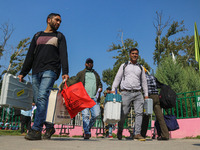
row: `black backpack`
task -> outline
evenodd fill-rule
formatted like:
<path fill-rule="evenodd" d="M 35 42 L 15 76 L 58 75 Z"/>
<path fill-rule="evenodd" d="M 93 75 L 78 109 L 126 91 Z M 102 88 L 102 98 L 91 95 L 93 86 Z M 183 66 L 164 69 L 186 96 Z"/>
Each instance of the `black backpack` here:
<path fill-rule="evenodd" d="M 176 106 L 176 100 L 177 96 L 175 92 L 170 88 L 170 86 L 163 84 L 159 87 L 161 87 L 160 94 L 159 93 L 160 106 L 165 109 L 167 109 L 172 108 Z"/>

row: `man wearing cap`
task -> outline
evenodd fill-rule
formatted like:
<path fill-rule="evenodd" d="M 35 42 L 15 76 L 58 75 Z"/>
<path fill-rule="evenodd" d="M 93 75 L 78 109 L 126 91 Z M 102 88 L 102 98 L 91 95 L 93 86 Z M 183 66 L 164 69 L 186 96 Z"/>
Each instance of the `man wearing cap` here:
<path fill-rule="evenodd" d="M 87 108 L 82 111 L 83 126 L 84 132 L 84 139 L 88 139 L 91 137 L 91 133 L 90 131 L 100 113 L 100 106 L 99 101 L 100 103 L 100 94 L 102 90 L 102 84 L 100 78 L 100 77 L 97 72 L 93 69 L 93 61 L 91 58 L 87 58 L 85 64 L 85 69 L 77 73 L 76 78 L 76 82 L 82 82 L 88 94 L 96 103 L 96 105 L 91 108 Z M 90 117 L 90 111 L 91 113 L 91 120 Z"/>

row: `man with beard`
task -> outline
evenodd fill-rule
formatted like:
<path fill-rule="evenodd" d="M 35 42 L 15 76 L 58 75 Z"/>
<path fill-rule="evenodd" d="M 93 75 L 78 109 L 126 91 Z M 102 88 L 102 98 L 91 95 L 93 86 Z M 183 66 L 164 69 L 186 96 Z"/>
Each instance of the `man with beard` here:
<path fill-rule="evenodd" d="M 88 58 L 85 63 L 85 69 L 77 73 L 74 83 L 81 82 L 82 82 L 88 94 L 96 103 L 92 108 L 87 108 L 83 110 L 82 111 L 82 115 L 84 134 L 84 139 L 89 139 L 91 136 L 91 131 L 90 131 L 94 124 L 96 120 L 96 119 L 100 114 L 100 94 L 102 91 L 102 84 L 100 78 L 100 77 L 97 72 L 93 69 L 93 60 L 90 58 Z M 90 112 L 91 114 L 91 119 L 90 116 Z M 69 81 L 71 80 L 70 78 Z"/>
<path fill-rule="evenodd" d="M 49 95 L 51 90 L 53 87 L 55 81 L 59 78 L 61 70 L 62 65 L 62 79 L 65 80 L 69 79 L 68 72 L 68 58 L 66 41 L 65 37 L 62 33 L 57 31 L 61 23 L 61 15 L 54 13 L 50 13 L 47 18 L 47 26 L 45 31 L 42 31 L 35 34 L 32 40 L 21 71 L 19 76 L 19 81 L 22 82 L 24 77 L 29 73 L 32 68 L 32 84 L 34 96 L 34 101 L 37 107 L 34 122 L 32 128 L 25 137 L 25 139 L 30 140 L 41 140 L 41 133 L 44 124 L 46 127 L 46 131 L 42 139 L 49 139 L 55 132 L 54 125 L 51 123 L 45 122 Z"/>

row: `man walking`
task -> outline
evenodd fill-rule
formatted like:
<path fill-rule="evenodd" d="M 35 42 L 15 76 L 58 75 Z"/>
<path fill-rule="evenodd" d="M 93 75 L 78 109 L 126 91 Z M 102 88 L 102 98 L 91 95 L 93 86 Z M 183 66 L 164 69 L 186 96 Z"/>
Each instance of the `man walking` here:
<path fill-rule="evenodd" d="M 96 103 L 92 108 L 87 108 L 83 110 L 82 111 L 82 115 L 84 134 L 84 139 L 89 139 L 91 136 L 91 131 L 90 131 L 94 124 L 96 120 L 96 119 L 100 114 L 100 94 L 102 91 L 102 84 L 100 78 L 100 77 L 97 72 L 93 69 L 93 60 L 90 58 L 88 58 L 85 63 L 85 69 L 77 73 L 76 78 L 75 76 L 76 83 L 78 82 L 82 82 L 88 94 Z M 90 117 L 90 111 L 91 113 L 91 120 Z"/>
<path fill-rule="evenodd" d="M 45 31 L 36 33 L 33 38 L 30 45 L 26 58 L 19 76 L 19 80 L 22 81 L 23 79 L 30 71 L 32 68 L 32 83 L 34 95 L 34 100 L 37 106 L 36 113 L 34 121 L 32 128 L 25 137 L 25 139 L 30 140 L 41 140 L 41 133 L 44 124 L 46 127 L 46 132 L 42 139 L 49 139 L 55 133 L 54 124 L 45 122 L 47 109 L 48 100 L 50 93 L 55 81 L 58 79 L 61 71 L 61 65 L 62 67 L 62 79 L 69 79 L 68 72 L 68 58 L 66 41 L 65 36 L 61 33 L 57 31 L 61 23 L 61 15 L 54 13 L 50 13 L 47 18 L 47 26 Z"/>
<path fill-rule="evenodd" d="M 21 114 L 20 118 L 21 124 L 21 135 L 26 135 L 25 129 L 25 125 L 27 130 L 27 131 L 31 129 L 31 121 L 32 113 L 32 109 L 29 110 L 25 111 L 26 110 L 21 110 Z M 33 107 L 35 104 L 36 103 L 32 103 L 32 107 L 33 109 Z"/>
<path fill-rule="evenodd" d="M 153 108 L 156 118 L 156 120 L 158 120 L 160 126 L 161 132 L 160 134 L 158 131 L 158 136 L 157 140 L 169 140 L 169 132 L 165 122 L 161 107 L 160 108 L 160 103 L 158 93 L 158 86 L 156 82 L 156 78 L 148 73 L 145 68 L 148 88 L 148 93 L 150 98 L 153 99 Z M 148 129 L 149 117 L 151 116 L 147 115 L 144 115 L 143 118 L 142 124 L 141 135 L 144 137 L 146 137 L 147 129 Z"/>
<path fill-rule="evenodd" d="M 148 97 L 148 92 L 147 83 L 144 70 L 137 62 L 139 51 L 137 48 L 132 48 L 129 53 L 130 61 L 121 65 L 115 77 L 112 87 L 112 91 L 116 91 L 114 90 L 120 85 L 121 92 L 122 98 L 121 121 L 118 123 L 118 131 L 117 136 L 120 141 L 122 138 L 123 126 L 126 118 L 129 113 L 132 101 L 134 105 L 135 115 L 135 134 L 134 138 L 139 140 L 141 141 L 145 141 L 145 138 L 141 136 L 140 131 L 141 133 L 141 126 L 142 122 L 143 110 L 144 99 L 142 93 L 142 88 L 144 93 L 145 99 L 149 98 Z"/>

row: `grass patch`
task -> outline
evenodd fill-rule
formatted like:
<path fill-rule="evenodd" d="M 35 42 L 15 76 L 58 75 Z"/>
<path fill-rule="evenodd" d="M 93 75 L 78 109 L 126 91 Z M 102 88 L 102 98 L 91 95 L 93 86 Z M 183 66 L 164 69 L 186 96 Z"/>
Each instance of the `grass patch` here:
<path fill-rule="evenodd" d="M 195 138 L 200 139 L 200 135 L 199 135 Z"/>
<path fill-rule="evenodd" d="M 68 135 L 58 135 L 54 134 L 54 135 L 51 136 L 53 137 L 71 137 Z"/>
<path fill-rule="evenodd" d="M 195 137 L 186 137 L 183 139 L 200 139 L 200 135 L 199 135 Z"/>
<path fill-rule="evenodd" d="M 71 137 L 78 138 L 83 138 L 83 136 L 81 135 L 75 135 Z"/>
<path fill-rule="evenodd" d="M 19 130 L 0 130 L 0 135 L 18 135 L 16 136 L 21 135 L 21 131 Z"/>
<path fill-rule="evenodd" d="M 21 130 L 0 130 L 0 136 L 3 135 L 16 136 L 21 136 Z M 70 137 L 67 135 L 55 135 L 55 134 L 51 137 Z"/>

